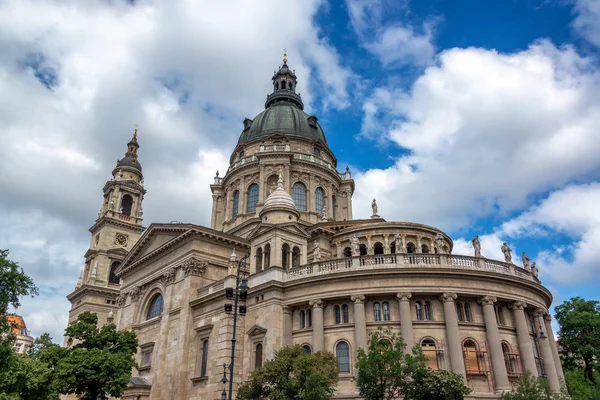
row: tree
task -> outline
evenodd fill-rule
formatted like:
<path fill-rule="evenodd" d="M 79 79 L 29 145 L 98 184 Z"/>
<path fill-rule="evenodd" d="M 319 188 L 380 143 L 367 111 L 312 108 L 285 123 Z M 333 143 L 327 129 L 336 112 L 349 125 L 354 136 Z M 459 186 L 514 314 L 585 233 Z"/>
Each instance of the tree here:
<path fill-rule="evenodd" d="M 405 350 L 406 346 L 400 334 L 394 333 L 389 329 L 384 330 L 380 327 L 378 331 L 372 333 L 370 337 L 368 353 L 359 348 L 357 365 L 358 371 L 357 386 L 362 397 L 366 400 L 394 400 L 402 397 L 406 400 L 462 400 L 471 390 L 464 385 L 463 379 L 460 375 L 445 371 L 435 371 L 427 366 L 425 357 L 418 345 L 412 349 L 412 354 L 407 354 Z"/>
<path fill-rule="evenodd" d="M 338 377 L 338 369 L 337 360 L 333 354 L 321 351 L 308 355 L 302 346 L 297 345 L 290 347 L 286 347 L 276 352 L 273 359 L 265 362 L 263 366 L 253 371 L 248 382 L 241 385 L 238 391 L 237 400 L 328 400 L 333 396 Z"/>
<path fill-rule="evenodd" d="M 585 379 L 595 383 L 595 378 L 593 372 L 597 367 L 597 363 L 600 358 L 600 302 L 593 300 L 586 300 L 579 297 L 574 297 L 555 308 L 555 317 L 560 326 L 559 333 L 559 346 L 562 347 L 561 358 L 566 368 L 573 369 L 583 364 L 583 375 Z"/>
<path fill-rule="evenodd" d="M 555 393 L 551 390 L 547 380 L 541 377 L 535 377 L 529 370 L 520 377 L 520 378 L 515 389 L 509 393 L 505 393 L 502 398 L 504 400 L 566 400 L 570 398 L 564 391 L 560 393 Z"/>
<path fill-rule="evenodd" d="M 29 276 L 24 273 L 17 263 L 8 259 L 9 250 L 0 250 L 0 373 L 10 369 L 11 364 L 16 356 L 13 350 L 13 345 L 15 338 L 12 332 L 12 327 L 9 323 L 6 317 L 10 305 L 16 310 L 20 305 L 20 299 L 24 296 L 34 296 L 38 294 L 38 290 Z"/>
<path fill-rule="evenodd" d="M 55 373 L 56 384 L 60 393 L 65 394 L 75 393 L 83 400 L 90 400 L 105 399 L 107 395 L 119 398 L 130 380 L 132 368 L 136 366 L 133 356 L 136 352 L 138 343 L 135 333 L 131 331 L 118 331 L 115 324 L 107 324 L 98 329 L 97 324 L 97 315 L 89 312 L 80 313 L 77 321 L 65 330 L 65 335 L 79 342 L 67 350 L 59 357 Z"/>
<path fill-rule="evenodd" d="M 583 369 L 579 368 L 580 369 L 568 370 L 565 371 L 565 378 L 567 389 L 573 400 L 600 400 L 600 385 L 594 384 L 589 380 L 584 378 Z"/>

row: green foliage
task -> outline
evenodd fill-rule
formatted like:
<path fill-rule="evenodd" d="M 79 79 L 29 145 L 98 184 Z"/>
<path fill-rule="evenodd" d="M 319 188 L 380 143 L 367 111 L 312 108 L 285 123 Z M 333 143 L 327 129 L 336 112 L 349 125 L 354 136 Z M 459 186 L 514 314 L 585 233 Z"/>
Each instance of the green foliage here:
<path fill-rule="evenodd" d="M 589 380 L 584 378 L 583 369 L 581 368 L 574 370 L 565 370 L 565 377 L 567 388 L 572 400 L 600 400 L 600 384 L 595 384 Z"/>
<path fill-rule="evenodd" d="M 20 305 L 20 298 L 24 296 L 34 296 L 38 294 L 38 290 L 29 276 L 24 273 L 17 263 L 8 259 L 9 250 L 0 250 L 0 373 L 11 368 L 11 364 L 15 358 L 13 347 L 15 337 L 11 331 L 12 326 L 8 322 L 6 316 L 8 312 L 8 307 L 11 306 L 16 310 Z"/>
<path fill-rule="evenodd" d="M 76 323 L 68 327 L 65 332 L 67 336 L 79 342 L 64 352 L 58 361 L 56 371 L 56 383 L 60 392 L 64 394 L 76 393 L 83 400 L 94 400 L 107 396 L 120 397 L 131 376 L 131 369 L 136 366 L 133 358 L 138 345 L 136 336 L 133 331 L 117 331 L 115 324 L 107 324 L 98 329 L 97 324 L 97 317 L 95 313 L 85 312 L 80 314 Z"/>
<path fill-rule="evenodd" d="M 331 398 L 335 390 L 338 376 L 338 369 L 337 360 L 333 354 L 326 352 L 318 352 L 307 355 L 302 346 L 286 347 L 276 352 L 274 358 L 264 363 L 262 367 L 255 370 L 251 375 L 249 380 L 240 386 L 237 397 L 238 400 L 326 400 Z"/>
<path fill-rule="evenodd" d="M 502 400 L 568 400 L 569 398 L 566 392 L 558 393 L 553 393 L 550 388 L 546 379 L 539 377 L 535 377 L 531 372 L 527 371 L 520 378 L 515 389 L 511 392 L 503 394 Z"/>
<path fill-rule="evenodd" d="M 561 357 L 564 367 L 568 369 L 576 369 L 583 364 L 583 375 L 585 379 L 595 383 L 595 379 L 593 371 L 598 368 L 598 360 L 600 360 L 600 302 L 593 300 L 586 300 L 579 297 L 574 297 L 555 308 L 555 317 L 560 326 L 559 334 L 559 344 L 562 348 Z"/>
<path fill-rule="evenodd" d="M 464 385 L 463 379 L 460 375 L 450 372 L 433 370 L 427 366 L 425 358 L 419 346 L 413 347 L 411 355 L 405 352 L 406 346 L 400 334 L 392 333 L 390 329 L 385 330 L 380 327 L 378 331 L 371 334 L 370 337 L 368 353 L 359 348 L 357 365 L 358 371 L 357 386 L 362 397 L 366 400 L 391 400 L 398 399 L 403 396 L 405 400 L 462 400 L 471 390 Z"/>

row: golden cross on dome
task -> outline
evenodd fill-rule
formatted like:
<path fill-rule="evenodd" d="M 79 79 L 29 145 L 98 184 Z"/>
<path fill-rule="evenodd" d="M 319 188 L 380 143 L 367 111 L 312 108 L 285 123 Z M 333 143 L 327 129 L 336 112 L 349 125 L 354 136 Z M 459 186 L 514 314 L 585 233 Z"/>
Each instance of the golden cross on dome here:
<path fill-rule="evenodd" d="M 138 124 L 135 124 L 133 139 L 137 140 L 137 134 L 139 126 Z"/>
<path fill-rule="evenodd" d="M 285 65 L 287 62 L 287 49 L 284 48 L 284 56 L 283 61 Z"/>

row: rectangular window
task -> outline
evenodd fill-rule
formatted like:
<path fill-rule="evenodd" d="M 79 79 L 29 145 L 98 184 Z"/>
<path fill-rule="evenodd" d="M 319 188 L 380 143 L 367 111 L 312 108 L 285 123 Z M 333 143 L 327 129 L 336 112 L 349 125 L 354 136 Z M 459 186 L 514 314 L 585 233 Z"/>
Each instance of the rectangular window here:
<path fill-rule="evenodd" d="M 148 367 L 152 364 L 151 363 L 152 350 L 144 350 L 142 353 L 142 359 L 141 366 L 144 367 Z"/>

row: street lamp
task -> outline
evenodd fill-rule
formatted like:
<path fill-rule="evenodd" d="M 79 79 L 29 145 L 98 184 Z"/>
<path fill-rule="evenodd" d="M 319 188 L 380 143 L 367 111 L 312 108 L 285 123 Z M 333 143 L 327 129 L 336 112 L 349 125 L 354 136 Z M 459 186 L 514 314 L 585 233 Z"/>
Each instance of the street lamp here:
<path fill-rule="evenodd" d="M 245 315 L 247 310 L 246 305 L 238 305 L 239 302 L 245 302 L 247 298 L 249 289 L 246 276 L 247 272 L 246 265 L 246 261 L 249 255 L 245 255 L 242 259 L 237 262 L 237 268 L 235 289 L 231 288 L 225 288 L 225 294 L 227 299 L 234 298 L 234 304 L 227 303 L 223 306 L 226 313 L 231 313 L 233 310 L 233 330 L 231 342 L 232 342 L 231 354 L 229 368 L 230 372 L 229 385 L 229 392 L 228 399 L 232 400 L 233 378 L 236 337 L 237 323 L 237 314 Z M 234 249 L 229 260 L 233 263 L 237 261 L 237 257 Z M 227 382 L 225 376 L 223 383 Z M 225 394 L 225 388 L 222 395 L 223 397 Z"/>
<path fill-rule="evenodd" d="M 223 365 L 224 370 L 223 375 L 223 377 L 221 381 L 223 384 L 223 389 L 221 397 L 221 400 L 227 400 L 226 385 L 227 381 L 226 372 L 226 368 L 227 366 L 225 362 Z"/>

